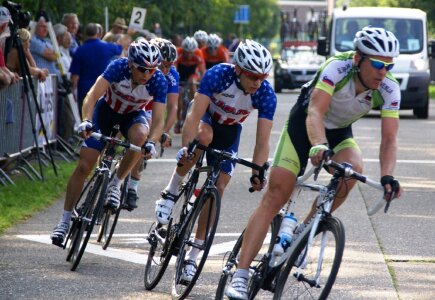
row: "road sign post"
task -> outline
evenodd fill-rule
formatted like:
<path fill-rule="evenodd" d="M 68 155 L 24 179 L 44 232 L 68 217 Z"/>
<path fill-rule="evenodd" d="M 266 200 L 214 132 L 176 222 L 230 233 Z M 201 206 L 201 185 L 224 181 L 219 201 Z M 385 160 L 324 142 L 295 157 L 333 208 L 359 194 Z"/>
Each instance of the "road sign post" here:
<path fill-rule="evenodd" d="M 242 39 L 243 35 L 243 24 L 249 24 L 250 16 L 249 17 L 250 10 L 250 6 L 248 5 L 239 5 L 237 10 L 235 12 L 234 20 L 233 20 L 235 24 L 240 24 L 240 28 L 239 26 L 240 31 L 239 35 Z"/>

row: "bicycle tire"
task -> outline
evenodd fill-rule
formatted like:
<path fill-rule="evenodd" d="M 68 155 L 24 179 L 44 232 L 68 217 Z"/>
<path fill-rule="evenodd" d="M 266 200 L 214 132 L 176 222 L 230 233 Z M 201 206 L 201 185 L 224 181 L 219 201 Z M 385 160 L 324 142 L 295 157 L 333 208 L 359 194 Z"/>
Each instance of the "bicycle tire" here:
<path fill-rule="evenodd" d="M 215 299 L 218 300 L 224 299 L 228 299 L 224 294 L 227 287 L 231 282 L 233 275 L 236 270 L 238 264 L 238 260 L 239 254 L 242 244 L 246 228 L 239 237 L 236 242 L 231 252 L 229 252 L 227 262 L 226 260 L 225 267 L 226 271 L 222 273 L 218 285 L 216 292 Z M 265 260 L 266 253 L 270 253 L 273 248 L 275 239 L 277 234 L 278 234 L 280 222 L 282 217 L 276 215 L 268 229 L 270 233 L 266 236 L 265 240 L 269 240 L 269 242 L 264 244 L 264 245 L 256 256 L 251 264 L 250 269 L 257 268 L 258 270 L 258 264 L 263 260 Z M 253 299 L 257 294 L 260 287 L 257 289 L 252 286 L 252 282 L 250 282 L 249 299 Z"/>
<path fill-rule="evenodd" d="M 328 217 L 320 222 L 311 247 L 306 254 L 302 254 L 300 259 L 299 256 L 305 250 L 308 240 L 310 231 L 307 231 L 300 241 L 282 269 L 277 282 L 275 293 L 273 299 L 327 299 L 334 283 L 341 264 L 345 243 L 345 236 L 344 227 L 339 219 L 332 217 Z M 316 270 L 318 266 L 318 257 L 321 241 L 324 237 L 329 237 L 329 240 L 323 249 L 323 261 L 321 265 L 321 274 L 319 280 L 318 286 L 314 285 L 315 279 L 310 278 L 316 274 Z M 295 266 L 299 258 L 306 267 L 302 267 L 300 276 L 303 280 L 296 278 L 297 274 L 297 268 Z M 295 273 L 291 274 L 294 269 Z"/>
<path fill-rule="evenodd" d="M 77 201 L 75 208 L 74 215 L 72 219 L 72 225 L 66 239 L 65 247 L 69 244 L 67 254 L 66 261 L 71 261 L 72 257 L 77 255 L 78 249 L 77 245 L 81 244 L 80 243 L 83 232 L 79 232 L 81 229 L 81 218 L 80 214 L 85 210 L 86 205 L 94 199 L 95 195 L 95 191 L 98 191 L 97 187 L 99 184 L 100 178 L 97 173 L 94 173 L 91 179 L 87 182 L 80 195 L 79 201 Z"/>
<path fill-rule="evenodd" d="M 193 205 L 188 224 L 180 236 L 178 241 L 179 243 L 178 255 L 175 265 L 175 272 L 172 284 L 172 298 L 177 300 L 186 298 L 195 284 L 201 272 L 207 258 L 210 249 L 212 245 L 218 222 L 220 210 L 220 197 L 217 189 L 214 188 L 210 189 L 203 189 L 198 196 Z M 195 274 L 190 282 L 182 282 L 181 277 L 188 248 L 194 243 L 191 240 L 191 234 L 196 231 L 197 223 L 202 212 L 208 214 L 205 216 L 210 223 L 207 223 L 206 237 L 202 246 L 202 256 L 199 260 Z M 214 217 L 212 221 L 210 216 L 214 213 Z M 208 212 L 202 210 L 208 208 Z"/>
<path fill-rule="evenodd" d="M 125 205 L 127 193 L 128 182 L 130 178 L 129 174 L 125 179 L 123 184 L 121 188 L 121 194 L 120 205 L 118 209 L 114 212 L 108 209 L 104 209 L 102 218 L 102 222 L 99 230 L 98 237 L 98 242 L 102 242 L 102 250 L 106 250 L 110 243 L 114 234 L 118 219 L 121 211 Z"/>
<path fill-rule="evenodd" d="M 99 185 L 95 195 L 99 197 L 94 197 L 93 205 L 90 205 L 85 214 L 85 218 L 82 219 L 82 230 L 83 234 L 82 237 L 82 241 L 79 246 L 79 250 L 77 254 L 72 260 L 72 264 L 71 271 L 75 271 L 80 262 L 85 250 L 93 230 L 95 224 L 97 220 L 100 216 L 101 211 L 105 202 L 107 188 L 109 183 L 109 177 L 106 171 L 101 177 L 101 184 Z M 86 234 L 83 233 L 86 231 Z"/>
<path fill-rule="evenodd" d="M 154 223 L 149 232 L 149 236 L 148 240 L 151 246 L 148 254 L 147 261 L 145 266 L 144 279 L 144 285 L 146 290 L 152 290 L 160 281 L 165 272 L 173 254 L 173 249 L 172 244 L 173 238 L 171 237 L 172 219 L 171 220 L 167 227 L 166 236 L 164 243 L 159 242 L 158 238 L 155 235 L 154 230 L 158 227 Z"/>
<path fill-rule="evenodd" d="M 151 290 L 158 284 L 165 272 L 172 256 L 176 254 L 174 245 L 176 242 L 177 237 L 176 237 L 179 226 L 183 221 L 186 215 L 182 213 L 182 212 L 188 201 L 192 196 L 196 187 L 198 178 L 197 177 L 198 172 L 192 172 L 181 191 L 172 212 L 173 216 L 166 228 L 166 236 L 164 244 L 160 242 L 153 231 L 157 227 L 155 223 L 152 226 L 149 231 L 152 235 L 147 238 L 151 246 L 148 255 L 147 262 L 145 266 L 144 283 L 146 289 Z"/>

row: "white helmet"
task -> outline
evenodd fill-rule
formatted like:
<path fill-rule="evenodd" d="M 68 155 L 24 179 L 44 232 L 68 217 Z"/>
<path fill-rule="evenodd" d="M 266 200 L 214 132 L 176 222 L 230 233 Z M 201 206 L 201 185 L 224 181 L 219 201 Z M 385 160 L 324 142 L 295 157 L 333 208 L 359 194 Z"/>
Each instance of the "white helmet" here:
<path fill-rule="evenodd" d="M 206 42 L 208 38 L 208 34 L 204 31 L 203 30 L 199 30 L 195 32 L 193 38 L 194 36 L 195 40 L 199 42 L 199 41 Z"/>
<path fill-rule="evenodd" d="M 196 40 L 192 37 L 187 36 L 182 42 L 182 45 L 181 45 L 184 51 L 192 52 L 196 50 L 198 48 L 198 44 Z"/>
<path fill-rule="evenodd" d="M 222 39 L 216 34 L 210 34 L 209 36 L 206 44 L 208 48 L 218 48 L 220 45 L 222 41 Z"/>
<path fill-rule="evenodd" d="M 258 43 L 252 40 L 247 40 L 240 43 L 236 50 L 234 54 L 234 60 L 237 65 L 243 69 L 250 72 L 260 74 L 268 74 L 272 67 L 272 57 L 269 51 L 265 47 Z"/>
<path fill-rule="evenodd" d="M 385 28 L 366 26 L 362 30 L 357 32 L 354 39 L 353 43 L 355 48 L 364 54 L 369 55 L 381 56 L 388 57 L 397 57 L 399 54 L 399 43 L 397 39 L 393 33 L 384 29 Z"/>

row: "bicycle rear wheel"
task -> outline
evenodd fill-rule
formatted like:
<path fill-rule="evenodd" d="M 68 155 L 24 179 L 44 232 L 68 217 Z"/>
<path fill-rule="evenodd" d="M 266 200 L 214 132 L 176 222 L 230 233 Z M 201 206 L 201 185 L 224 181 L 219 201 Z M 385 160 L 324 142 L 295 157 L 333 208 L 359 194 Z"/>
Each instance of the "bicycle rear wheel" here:
<path fill-rule="evenodd" d="M 212 245 L 218 222 L 220 210 L 220 197 L 216 189 L 208 189 L 201 191 L 192 208 L 188 222 L 179 237 L 179 245 L 178 254 L 175 266 L 175 272 L 172 285 L 172 297 L 175 299 L 184 299 L 189 294 L 200 274 L 207 258 L 210 249 Z M 182 279 L 182 276 L 187 258 L 188 251 L 192 246 L 198 249 L 202 252 L 202 256 L 196 260 L 197 264 L 196 272 L 190 282 Z M 199 220 L 204 220 L 206 225 L 205 228 L 205 236 L 203 244 L 199 245 L 194 242 L 195 237 L 191 235 L 197 231 Z"/>
<path fill-rule="evenodd" d="M 344 227 L 339 219 L 333 217 L 329 217 L 320 222 L 312 244 L 307 251 L 306 247 L 309 235 L 309 231 L 304 235 L 287 261 L 280 274 L 277 283 L 274 299 L 326 299 L 328 296 L 334 283 L 341 263 L 345 242 L 345 236 Z M 297 266 L 301 265 L 300 274 Z"/>
<path fill-rule="evenodd" d="M 173 254 L 173 250 L 172 243 L 173 239 L 172 237 L 173 231 L 171 231 L 172 225 L 172 218 L 167 227 L 168 229 L 164 228 L 160 223 L 154 223 L 150 228 L 147 240 L 148 240 L 151 246 L 148 255 L 147 262 L 145 266 L 144 283 L 145 289 L 152 290 L 159 282 L 164 274 Z"/>
<path fill-rule="evenodd" d="M 93 200 L 85 208 L 81 215 L 81 226 L 79 234 L 77 236 L 77 244 L 74 246 L 78 247 L 74 252 L 71 258 L 71 271 L 75 271 L 77 267 L 80 262 L 83 255 L 97 219 L 101 216 L 103 205 L 105 201 L 106 193 L 109 181 L 108 173 L 105 173 L 97 178 L 98 185 L 94 185 L 93 190 L 94 195 Z"/>
<path fill-rule="evenodd" d="M 249 298 L 252 299 L 257 295 L 261 286 L 261 282 L 257 280 L 260 278 L 259 275 L 266 275 L 261 273 L 265 269 L 259 267 L 268 261 L 265 255 L 273 249 L 275 238 L 279 230 L 280 220 L 283 217 L 277 216 L 273 219 L 261 248 L 251 264 L 250 269 L 252 275 L 258 274 L 255 281 L 251 275 L 249 282 Z M 244 230 L 236 242 L 231 252 L 228 253 L 228 258 L 220 278 L 217 289 L 215 299 L 219 300 L 222 299 L 229 299 L 225 296 L 225 292 L 231 282 L 238 265 L 240 252 L 244 236 L 245 230 Z"/>
<path fill-rule="evenodd" d="M 104 208 L 103 213 L 101 225 L 99 229 L 97 241 L 103 243 L 102 246 L 103 250 L 106 250 L 110 243 L 116 227 L 119 216 L 121 211 L 125 206 L 125 202 L 127 193 L 127 189 L 128 183 L 130 176 L 127 176 L 125 179 L 123 184 L 121 188 L 121 194 L 120 205 L 118 209 L 114 212 L 112 210 Z"/>

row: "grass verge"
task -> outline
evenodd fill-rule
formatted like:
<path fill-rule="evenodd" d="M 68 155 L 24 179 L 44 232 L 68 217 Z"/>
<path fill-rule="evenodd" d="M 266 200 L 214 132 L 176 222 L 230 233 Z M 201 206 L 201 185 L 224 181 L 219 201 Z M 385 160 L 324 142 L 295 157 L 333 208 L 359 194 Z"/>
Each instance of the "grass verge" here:
<path fill-rule="evenodd" d="M 429 87 L 430 99 L 431 99 L 435 100 L 435 85 L 430 85 Z"/>
<path fill-rule="evenodd" d="M 15 183 L 15 186 L 9 185 L 5 187 L 0 187 L 0 235 L 8 228 L 21 221 L 25 220 L 33 214 L 46 208 L 63 195 L 66 189 L 67 181 L 74 169 L 76 162 L 67 163 L 65 162 L 57 162 L 57 166 L 58 176 L 56 177 L 51 166 L 44 169 L 44 183 L 38 180 L 32 181 L 27 178 L 24 174 L 12 177 L 12 179 Z"/>

